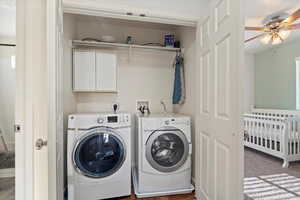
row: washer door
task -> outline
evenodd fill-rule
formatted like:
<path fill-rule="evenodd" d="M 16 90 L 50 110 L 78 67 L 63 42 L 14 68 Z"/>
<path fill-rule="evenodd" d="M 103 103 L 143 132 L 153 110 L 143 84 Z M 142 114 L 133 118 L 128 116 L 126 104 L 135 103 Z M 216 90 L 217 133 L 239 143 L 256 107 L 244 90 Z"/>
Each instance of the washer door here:
<path fill-rule="evenodd" d="M 146 143 L 146 157 L 151 166 L 157 170 L 161 172 L 172 172 L 178 170 L 186 161 L 188 157 L 189 149 L 189 144 L 186 137 L 182 131 L 178 130 L 161 130 L 155 131 L 151 134 Z"/>
<path fill-rule="evenodd" d="M 80 139 L 75 146 L 73 153 L 73 161 L 75 166 L 80 173 L 86 176 L 94 178 L 100 178 L 108 176 L 114 174 L 122 165 L 125 159 L 126 155 L 125 145 L 123 142 L 112 129 L 104 128 L 99 128 L 93 130 Z"/>

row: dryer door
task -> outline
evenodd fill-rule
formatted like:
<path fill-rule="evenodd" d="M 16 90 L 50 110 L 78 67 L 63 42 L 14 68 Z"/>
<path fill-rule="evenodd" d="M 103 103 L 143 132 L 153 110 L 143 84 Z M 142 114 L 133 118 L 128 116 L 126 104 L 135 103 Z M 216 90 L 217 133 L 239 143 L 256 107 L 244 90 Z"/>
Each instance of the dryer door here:
<path fill-rule="evenodd" d="M 189 155 L 189 144 L 187 139 L 183 132 L 179 130 L 165 129 L 167 130 L 158 130 L 153 132 L 148 139 L 146 143 L 146 157 L 151 166 L 157 170 L 161 172 L 172 172 L 178 170 L 186 161 Z"/>
<path fill-rule="evenodd" d="M 104 128 L 98 128 L 92 130 L 85 135 L 79 140 L 75 146 L 73 153 L 73 162 L 76 169 L 82 174 L 89 177 L 96 178 L 100 178 L 108 176 L 114 174 L 122 165 L 125 159 L 126 155 L 125 143 L 122 140 L 112 129 Z"/>

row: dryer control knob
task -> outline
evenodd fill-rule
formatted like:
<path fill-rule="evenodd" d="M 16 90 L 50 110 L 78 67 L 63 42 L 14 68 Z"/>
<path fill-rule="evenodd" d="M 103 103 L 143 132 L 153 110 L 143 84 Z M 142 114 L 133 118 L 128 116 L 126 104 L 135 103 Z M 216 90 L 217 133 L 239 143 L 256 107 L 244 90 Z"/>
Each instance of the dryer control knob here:
<path fill-rule="evenodd" d="M 102 118 L 98 118 L 97 121 L 98 124 L 103 124 L 104 123 L 104 119 Z"/>
<path fill-rule="evenodd" d="M 165 125 L 169 125 L 170 123 L 167 119 L 165 122 Z"/>

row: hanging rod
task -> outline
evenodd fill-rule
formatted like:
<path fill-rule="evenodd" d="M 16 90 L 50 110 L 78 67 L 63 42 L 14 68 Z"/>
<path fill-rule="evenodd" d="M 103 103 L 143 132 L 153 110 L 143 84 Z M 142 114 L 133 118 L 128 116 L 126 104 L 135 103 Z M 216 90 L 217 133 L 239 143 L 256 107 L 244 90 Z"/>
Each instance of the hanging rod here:
<path fill-rule="evenodd" d="M 15 44 L 10 44 L 0 43 L 0 46 L 4 46 L 15 47 L 17 45 Z"/>

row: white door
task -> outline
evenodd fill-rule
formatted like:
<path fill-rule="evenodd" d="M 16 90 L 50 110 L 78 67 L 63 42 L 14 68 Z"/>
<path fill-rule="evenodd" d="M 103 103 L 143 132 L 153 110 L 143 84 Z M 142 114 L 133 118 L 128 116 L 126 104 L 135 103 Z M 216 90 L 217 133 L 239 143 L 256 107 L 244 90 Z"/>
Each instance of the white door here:
<path fill-rule="evenodd" d="M 58 67 L 57 48 L 58 50 L 57 30 L 57 22 L 56 18 L 58 14 L 59 0 L 17 0 L 17 64 L 16 71 L 17 77 L 16 100 L 16 124 L 19 124 L 21 128 L 16 134 L 16 200 L 54 200 L 57 198 L 56 191 L 56 148 L 55 125 L 53 113 L 56 113 L 58 107 L 55 103 L 57 99 L 53 92 L 60 92 L 53 87 L 57 84 L 56 77 L 57 70 L 53 70 Z M 38 143 L 41 148 L 36 148 Z"/>
<path fill-rule="evenodd" d="M 242 154 L 240 131 L 240 108 L 241 104 L 239 83 L 240 79 L 241 61 L 243 50 L 243 32 L 241 10 L 241 0 L 212 0 L 208 3 L 209 10 L 207 16 L 198 24 L 198 59 L 200 68 L 197 74 L 199 97 L 198 96 L 196 139 L 196 193 L 199 199 L 228 200 L 238 200 L 242 199 Z"/>
<path fill-rule="evenodd" d="M 46 1 L 38 0 L 17 0 L 17 65 L 16 69 L 17 77 L 16 100 L 16 124 L 21 125 L 21 129 L 16 135 L 16 200 L 25 200 L 48 199 L 48 148 L 46 147 L 40 150 L 36 150 L 35 145 L 35 140 L 40 139 L 47 142 L 47 124 L 48 120 L 47 115 L 48 94 L 47 89 L 46 46 Z"/>

